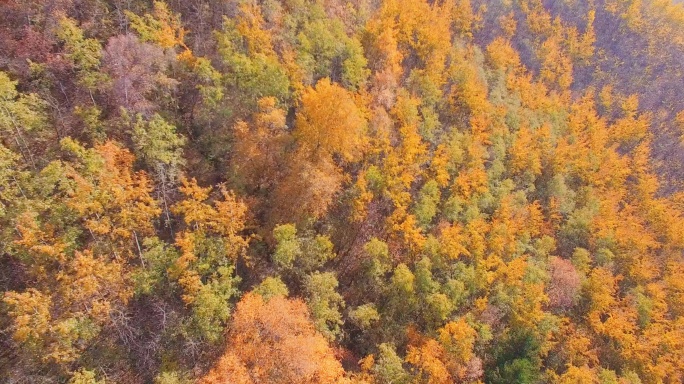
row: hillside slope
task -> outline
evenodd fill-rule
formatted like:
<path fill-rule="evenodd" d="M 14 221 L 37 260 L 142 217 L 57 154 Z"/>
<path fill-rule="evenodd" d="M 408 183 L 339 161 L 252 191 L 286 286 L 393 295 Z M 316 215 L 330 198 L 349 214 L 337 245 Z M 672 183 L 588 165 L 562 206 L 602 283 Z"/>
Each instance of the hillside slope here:
<path fill-rule="evenodd" d="M 618 1 L 342 0 L 110 1 L 96 0 L 6 1 L 0 2 L 0 376 L 11 384 L 26 383 L 369 383 L 678 383 L 684 381 L 684 101 L 684 8 L 664 0 Z"/>

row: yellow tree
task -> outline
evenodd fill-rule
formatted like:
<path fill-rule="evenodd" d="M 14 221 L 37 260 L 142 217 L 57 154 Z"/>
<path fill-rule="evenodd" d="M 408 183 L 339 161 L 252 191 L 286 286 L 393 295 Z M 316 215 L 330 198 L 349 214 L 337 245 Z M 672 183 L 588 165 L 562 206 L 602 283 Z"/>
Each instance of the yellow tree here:
<path fill-rule="evenodd" d="M 277 107 L 277 100 L 271 96 L 258 100 L 258 111 L 250 122 L 239 121 L 234 127 L 235 137 L 234 161 L 236 174 L 239 183 L 244 183 L 249 189 L 254 191 L 267 190 L 281 178 L 285 167 L 287 146 L 292 142 L 293 138 L 287 131 L 285 111 Z"/>
<path fill-rule="evenodd" d="M 323 336 L 317 332 L 309 317 L 306 304 L 299 300 L 291 300 L 279 295 L 266 300 L 256 293 L 247 293 L 237 305 L 230 328 L 226 351 L 216 367 L 200 380 L 200 384 L 229 383 L 337 383 L 342 382 L 344 373 L 342 366 L 335 358 L 332 350 Z"/>
<path fill-rule="evenodd" d="M 68 194 L 67 205 L 78 213 L 85 227 L 98 239 L 103 238 L 108 240 L 111 248 L 108 250 L 116 254 L 120 252 L 125 256 L 132 257 L 131 249 L 140 252 L 140 242 L 144 236 L 151 236 L 154 232 L 153 223 L 161 212 L 157 202 L 151 195 L 153 189 L 149 178 L 145 173 L 132 171 L 134 157 L 130 152 L 113 142 L 109 141 L 90 150 L 85 149 L 72 140 L 65 139 L 62 146 L 73 153 L 85 163 L 66 167 L 65 176 L 73 180 L 75 186 Z"/>
<path fill-rule="evenodd" d="M 243 254 L 248 241 L 239 234 L 243 230 L 246 211 L 246 206 L 225 189 L 221 189 L 222 200 L 217 200 L 210 204 L 206 203 L 212 188 L 201 188 L 194 179 L 189 180 L 184 178 L 180 190 L 185 197 L 172 207 L 172 211 L 176 214 L 182 215 L 187 229 L 178 233 L 176 237 L 176 244 L 182 252 L 171 271 L 173 276 L 177 278 L 184 289 L 183 300 L 188 304 L 193 303 L 204 285 L 200 278 L 205 274 L 211 275 L 217 272 L 209 270 L 201 264 L 209 263 L 218 266 L 234 264 L 239 256 Z M 219 242 L 217 251 L 202 253 L 204 248 L 203 241 L 210 241 L 214 235 Z"/>
<path fill-rule="evenodd" d="M 410 332 L 411 341 L 407 351 L 406 362 L 414 366 L 418 374 L 423 380 L 419 381 L 434 384 L 475 381 L 482 375 L 481 360 L 475 355 L 473 350 L 478 333 L 461 317 L 456 321 L 450 322 L 438 330 L 438 339 L 432 339 Z"/>
<path fill-rule="evenodd" d="M 390 140 L 384 144 L 382 150 L 385 154 L 383 161 L 384 194 L 393 202 L 394 210 L 387 220 L 388 225 L 395 235 L 399 235 L 407 246 L 413 250 L 420 249 L 425 239 L 414 216 L 408 212 L 411 201 L 410 189 L 413 183 L 422 173 L 422 168 L 428 148 L 420 136 L 418 127 L 421 122 L 421 118 L 418 112 L 419 100 L 402 90 L 399 94 L 395 105 L 391 112 L 395 120 L 396 130 L 391 137 L 397 144 L 392 146 Z"/>
<path fill-rule="evenodd" d="M 417 0 L 401 1 L 391 0 L 383 2 L 375 16 L 369 23 L 368 28 L 372 36 L 377 36 L 376 49 L 380 52 L 389 53 L 388 47 L 382 47 L 383 43 L 390 39 L 396 41 L 399 51 L 399 55 L 390 55 L 396 58 L 407 57 L 414 55 L 418 58 L 418 67 L 426 72 L 427 76 L 431 82 L 439 87 L 443 84 L 444 69 L 449 51 L 451 47 L 451 23 L 450 16 L 456 10 L 452 2 L 437 3 L 431 4 L 423 0 Z M 464 19 L 465 24 L 469 23 Z"/>
<path fill-rule="evenodd" d="M 195 180 L 182 178 L 180 190 L 185 197 L 172 206 L 171 211 L 182 216 L 186 227 L 175 235 L 175 244 L 180 251 L 180 255 L 169 269 L 169 276 L 178 282 L 182 289 L 182 300 L 192 311 L 192 325 L 193 336 L 214 342 L 218 340 L 230 315 L 229 301 L 237 292 L 237 284 L 240 279 L 234 273 L 237 258 L 245 254 L 248 240 L 240 234 L 244 228 L 247 209 L 246 205 L 236 199 L 232 193 L 221 187 L 220 192 L 221 198 L 208 202 L 212 188 L 201 188 Z"/>
<path fill-rule="evenodd" d="M 299 223 L 309 218 L 318 219 L 324 216 L 333 202 L 334 198 L 341 189 L 346 177 L 342 169 L 334 163 L 332 158 L 326 157 L 313 162 L 300 158 L 295 156 L 285 177 L 279 184 L 275 192 L 274 198 L 273 209 L 270 213 L 272 223 L 294 222 Z"/>
<path fill-rule="evenodd" d="M 285 161 L 290 165 L 285 176 L 276 188 L 271 223 L 288 222 L 298 222 L 307 218 L 321 218 L 327 211 L 329 206 L 347 178 L 342 167 L 345 163 L 358 161 L 363 153 L 366 142 L 365 132 L 367 123 L 361 108 L 357 104 L 353 94 L 328 79 L 321 79 L 315 86 L 304 90 L 293 133 L 298 146 L 297 150 Z"/>
<path fill-rule="evenodd" d="M 340 86 L 327 79 L 321 79 L 314 88 L 308 87 L 302 95 L 301 106 L 298 110 L 294 134 L 304 153 L 310 158 L 319 158 L 337 155 L 348 161 L 358 160 L 365 144 L 364 136 L 366 127 L 366 121 L 352 94 Z"/>
<path fill-rule="evenodd" d="M 187 46 L 184 41 L 188 31 L 184 28 L 179 14 L 173 14 L 169 9 L 167 4 L 163 1 L 154 1 L 152 14 L 147 14 L 141 16 L 129 11 L 124 12 L 131 22 L 131 27 L 140 34 L 142 41 L 151 42 L 158 45 L 164 49 L 174 49 L 180 46 L 183 50 L 178 56 L 179 59 L 189 60 L 193 59 L 191 50 Z"/>
<path fill-rule="evenodd" d="M 24 346 L 39 348 L 41 355 L 35 362 L 55 363 L 64 370 L 94 344 L 102 329 L 120 327 L 119 319 L 133 293 L 131 275 L 138 266 L 139 245 L 138 238 L 151 235 L 154 231 L 153 224 L 159 213 L 156 201 L 150 195 L 151 189 L 147 175 L 132 170 L 133 156 L 114 142 L 107 142 L 88 150 L 69 138 L 61 142 L 69 161 L 51 163 L 33 180 L 36 186 L 26 190 L 24 210 L 16 218 L 17 235 L 13 242 L 13 249 L 20 254 L 32 279 L 28 289 L 22 293 L 6 292 L 4 300 L 9 306 L 14 332 L 14 340 Z M 41 327 L 33 331 L 28 331 L 27 326 Z"/>

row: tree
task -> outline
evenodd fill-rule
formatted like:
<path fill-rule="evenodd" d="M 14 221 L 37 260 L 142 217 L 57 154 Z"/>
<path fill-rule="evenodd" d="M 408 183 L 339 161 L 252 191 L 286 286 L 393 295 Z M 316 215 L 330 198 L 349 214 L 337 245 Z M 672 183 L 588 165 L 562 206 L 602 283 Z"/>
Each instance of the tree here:
<path fill-rule="evenodd" d="M 102 88 L 106 83 L 107 79 L 99 70 L 102 53 L 102 47 L 100 43 L 97 39 L 89 38 L 85 38 L 82 30 L 78 26 L 75 20 L 64 17 L 59 20 L 59 28 L 57 32 L 57 37 L 64 42 L 66 56 L 73 66 L 77 73 L 79 83 L 90 92 L 92 97 L 92 91 Z"/>
<path fill-rule="evenodd" d="M 22 168 L 19 163 L 20 156 L 4 146 L 0 144 L 0 187 L 2 190 L 0 193 L 0 219 L 10 214 L 11 207 L 20 197 L 23 191 L 21 181 L 25 180 L 30 175 L 26 172 L 21 170 Z"/>
<path fill-rule="evenodd" d="M 406 361 L 415 366 L 421 379 L 430 384 L 446 384 L 454 381 L 446 366 L 442 360 L 444 351 L 437 341 L 429 339 L 418 347 L 411 345 L 407 352 Z"/>
<path fill-rule="evenodd" d="M 110 38 L 104 50 L 103 59 L 104 68 L 112 80 L 110 91 L 116 107 L 122 107 L 135 114 L 140 113 L 148 116 L 156 107 L 156 101 L 152 94 L 154 90 L 158 89 L 162 91 L 175 87 L 175 81 L 165 75 L 166 67 L 169 63 L 168 57 L 164 56 L 162 49 L 151 44 L 142 42 L 134 35 L 128 34 L 115 36 Z"/>
<path fill-rule="evenodd" d="M 338 283 L 337 279 L 334 273 L 327 272 L 325 273 L 314 272 L 305 279 L 305 286 L 307 293 L 307 303 L 314 321 L 317 330 L 329 340 L 334 340 L 340 333 L 340 327 L 343 323 L 340 309 L 344 307 L 344 301 L 341 295 L 337 293 Z"/>
<path fill-rule="evenodd" d="M 580 285 L 581 281 L 578 273 L 574 266 L 567 260 L 552 256 L 550 268 L 550 281 L 547 288 L 547 292 L 551 306 L 557 308 L 566 310 L 572 307 L 576 301 L 579 293 Z"/>
<path fill-rule="evenodd" d="M 418 373 L 427 383 L 446 383 L 458 380 L 469 382 L 477 380 L 482 373 L 481 369 L 477 368 L 481 365 L 481 360 L 474 356 L 473 350 L 477 334 L 477 332 L 462 318 L 457 321 L 453 321 L 448 323 L 438 331 L 439 336 L 437 340 L 424 337 L 416 334 L 412 335 L 412 340 L 407 352 L 406 361 L 416 367 Z"/>
<path fill-rule="evenodd" d="M 292 271 L 297 274 L 307 273 L 321 267 L 328 261 L 335 257 L 333 250 L 333 244 L 327 236 L 320 235 L 312 236 L 308 234 L 301 236 L 297 236 L 297 231 L 295 226 L 291 224 L 283 224 L 275 227 L 273 231 L 273 235 L 277 243 L 273 256 L 273 260 L 279 268 Z"/>
<path fill-rule="evenodd" d="M 392 383 L 403 384 L 410 383 L 411 377 L 406 371 L 403 366 L 403 361 L 397 354 L 395 347 L 391 344 L 383 343 L 378 346 L 378 357 L 373 368 L 373 371 L 377 380 L 381 383 L 386 384 Z"/>
<path fill-rule="evenodd" d="M 98 341 L 109 340 L 106 344 L 113 345 L 119 335 L 126 335 L 125 311 L 133 293 L 132 278 L 140 256 L 139 240 L 153 232 L 153 223 L 159 213 L 156 202 L 150 195 L 149 178 L 142 172 L 136 173 L 132 171 L 133 156 L 115 143 L 109 141 L 88 150 L 71 139 L 63 139 L 62 144 L 66 161 L 49 163 L 24 191 L 24 204 L 14 220 L 17 232 L 12 242 L 13 252 L 22 257 L 23 268 L 34 277 L 23 292 L 11 291 L 5 293 L 4 300 L 12 309 L 9 314 L 15 325 L 15 340 L 36 366 L 52 366 L 57 374 L 64 373 L 90 349 L 97 349 Z M 25 330 L 28 325 L 39 327 L 39 332 Z M 35 356 L 34 347 L 40 348 L 41 358 Z M 126 338 L 122 336 L 121 343 L 127 343 Z"/>
<path fill-rule="evenodd" d="M 182 289 L 182 301 L 192 309 L 193 317 L 193 325 L 191 329 L 197 336 L 212 342 L 218 341 L 230 313 L 229 300 L 238 293 L 237 288 L 240 278 L 234 275 L 238 257 L 243 256 L 249 240 L 240 235 L 245 225 L 246 205 L 235 198 L 233 194 L 222 188 L 220 200 L 216 198 L 211 205 L 207 203 L 211 189 L 198 186 L 195 180 L 181 179 L 181 193 L 186 197 L 172 206 L 171 211 L 182 216 L 187 228 L 176 234 L 175 245 L 180 251 L 180 255 L 169 270 L 170 277 L 178 282 Z"/>
<path fill-rule="evenodd" d="M 35 169 L 39 165 L 34 155 L 35 149 L 33 140 L 39 139 L 43 136 L 42 129 L 45 122 L 45 118 L 42 113 L 45 104 L 34 94 L 21 94 L 16 90 L 17 82 L 11 81 L 8 75 L 4 72 L 0 72 L 0 129 L 7 141 L 14 143 L 14 150 L 22 155 L 25 163 Z"/>
<path fill-rule="evenodd" d="M 315 159 L 337 155 L 348 161 L 353 161 L 361 155 L 363 148 L 363 141 L 366 125 L 366 121 L 351 94 L 343 88 L 327 79 L 321 79 L 314 88 L 307 88 L 302 95 L 301 107 L 297 113 L 297 119 L 294 134 L 301 146 L 303 152 L 310 158 Z"/>
<path fill-rule="evenodd" d="M 336 360 L 325 338 L 317 332 L 308 317 L 308 312 L 304 303 L 298 300 L 290 300 L 282 296 L 275 296 L 266 302 L 259 294 L 247 293 L 237 305 L 229 333 L 226 354 L 219 360 L 219 364 L 199 381 L 205 384 L 222 383 L 230 378 L 231 382 L 242 383 L 338 383 L 344 373 L 341 364 Z"/>
<path fill-rule="evenodd" d="M 365 330 L 370 328 L 372 324 L 376 323 L 380 318 L 379 314 L 374 304 L 364 304 L 353 309 L 349 314 L 351 321 L 361 328 Z"/>
<path fill-rule="evenodd" d="M 415 209 L 417 220 L 423 228 L 427 227 L 438 213 L 438 205 L 441 195 L 437 182 L 433 180 L 430 180 L 422 187 L 418 199 Z"/>
<path fill-rule="evenodd" d="M 223 83 L 227 86 L 235 89 L 240 93 L 238 106 L 250 109 L 256 106 L 255 102 L 261 98 L 270 97 L 281 103 L 286 103 L 290 98 L 291 81 L 286 67 L 275 53 L 271 33 L 264 27 L 265 23 L 259 7 L 252 6 L 246 3 L 239 7 L 236 19 L 224 18 L 222 30 L 214 33 L 218 44 L 218 53 L 224 70 Z"/>
<path fill-rule="evenodd" d="M 104 384 L 106 380 L 97 380 L 95 372 L 85 369 L 81 369 L 73 374 L 71 378 L 68 383 L 71 384 Z"/>
<path fill-rule="evenodd" d="M 180 47 L 185 50 L 178 57 L 188 59 L 192 57 L 192 53 L 185 43 L 185 36 L 188 31 L 183 27 L 180 15 L 171 13 L 167 5 L 164 1 L 153 1 L 153 14 L 146 14 L 142 17 L 130 11 L 125 11 L 126 16 L 130 19 L 131 27 L 140 35 L 142 42 L 151 42 L 166 50 L 173 48 Z"/>
<path fill-rule="evenodd" d="M 32 288 L 23 293 L 11 292 L 5 292 L 3 300 L 10 308 L 9 315 L 14 319 L 13 330 L 13 337 L 17 342 L 24 343 L 42 344 L 41 339 L 48 330 L 51 319 L 50 311 L 51 301 L 50 297 L 43 294 L 37 290 Z"/>
<path fill-rule="evenodd" d="M 388 245 L 384 242 L 374 237 L 372 238 L 365 244 L 363 249 L 365 258 L 362 262 L 365 274 L 374 282 L 370 285 L 377 285 L 377 281 L 383 278 L 386 273 L 390 271 L 392 267 L 390 258 Z"/>
<path fill-rule="evenodd" d="M 137 121 L 133 124 L 131 136 L 138 159 L 144 162 L 153 173 L 157 186 L 158 193 L 162 202 L 167 224 L 170 225 L 169 201 L 172 190 L 178 183 L 181 176 L 181 167 L 186 164 L 183 155 L 183 147 L 186 142 L 184 137 L 176 133 L 176 128 L 164 120 L 159 114 L 155 113 L 149 121 L 145 121 L 141 114 L 135 117 Z"/>
<path fill-rule="evenodd" d="M 131 153 L 114 142 L 109 141 L 92 149 L 86 149 L 70 139 L 65 139 L 62 143 L 63 147 L 74 154 L 81 162 L 65 168 L 65 176 L 73 180 L 75 188 L 68 193 L 67 205 L 77 212 L 82 221 L 84 228 L 89 230 L 95 236 L 103 236 L 110 239 L 110 249 L 115 255 L 119 252 L 128 257 L 133 255 L 131 246 L 135 245 L 136 253 L 140 252 L 140 242 L 144 236 L 154 233 L 153 223 L 160 212 L 157 201 L 151 196 L 152 189 L 150 180 L 144 172 L 134 173 L 132 169 L 134 157 Z"/>
<path fill-rule="evenodd" d="M 264 300 L 267 301 L 274 297 L 279 296 L 288 297 L 289 291 L 287 287 L 280 278 L 276 277 L 267 277 L 252 291 L 255 293 L 261 295 Z"/>
<path fill-rule="evenodd" d="M 236 183 L 243 184 L 248 192 L 268 195 L 285 174 L 287 163 L 287 150 L 293 140 L 286 124 L 286 111 L 279 107 L 277 99 L 273 97 L 264 97 L 257 102 L 257 111 L 249 122 L 239 121 L 233 128 L 235 134 L 234 157 L 234 171 L 236 175 Z"/>
<path fill-rule="evenodd" d="M 274 223 L 283 222 L 293 222 L 303 225 L 308 220 L 321 218 L 327 213 L 336 196 L 341 190 L 345 176 L 342 169 L 334 163 L 332 157 L 325 157 L 316 161 L 310 161 L 296 156 L 290 159 L 290 168 L 285 176 L 276 189 L 272 198 L 274 202 L 270 216 L 270 221 Z"/>
<path fill-rule="evenodd" d="M 355 90 L 362 86 L 370 72 L 366 69 L 367 61 L 363 53 L 363 48 L 355 36 L 348 36 L 348 32 L 344 30 L 343 21 L 328 16 L 319 4 L 313 6 L 302 8 L 306 14 L 299 16 L 303 19 L 297 35 L 297 62 L 304 74 L 303 82 L 310 85 L 323 78 L 330 77 L 344 85 L 348 89 Z"/>
<path fill-rule="evenodd" d="M 185 161 L 182 156 L 182 150 L 186 140 L 181 136 L 176 133 L 176 128 L 164 120 L 160 115 L 155 113 L 148 122 L 144 121 L 142 116 L 138 115 L 135 123 L 132 129 L 132 139 L 139 159 L 147 163 L 150 168 L 155 171 L 160 183 L 167 181 L 172 185 L 177 181 L 180 175 L 180 168 L 184 165 Z"/>

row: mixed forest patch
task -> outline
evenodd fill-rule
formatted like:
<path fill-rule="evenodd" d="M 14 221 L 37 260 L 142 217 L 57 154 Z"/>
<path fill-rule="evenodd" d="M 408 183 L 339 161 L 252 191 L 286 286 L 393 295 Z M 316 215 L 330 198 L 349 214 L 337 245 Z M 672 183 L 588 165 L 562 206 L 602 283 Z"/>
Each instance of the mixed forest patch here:
<path fill-rule="evenodd" d="M 681 383 L 684 371 L 684 6 L 670 0 L 167 0 L 3 0 L 0 9 L 0 381 L 8 383 L 134 384 L 363 383 L 593 383 L 602 384 Z"/>

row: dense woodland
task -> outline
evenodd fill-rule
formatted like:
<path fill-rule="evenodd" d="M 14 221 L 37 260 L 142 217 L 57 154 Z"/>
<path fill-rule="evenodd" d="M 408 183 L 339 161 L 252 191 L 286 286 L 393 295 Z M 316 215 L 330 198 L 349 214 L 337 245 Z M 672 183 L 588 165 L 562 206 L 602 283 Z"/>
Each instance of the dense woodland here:
<path fill-rule="evenodd" d="M 137 384 L 378 383 L 566 383 L 613 384 L 682 383 L 684 373 L 684 7 L 665 0 L 71 0 L 1 0 L 0 17 L 0 383 Z"/>

